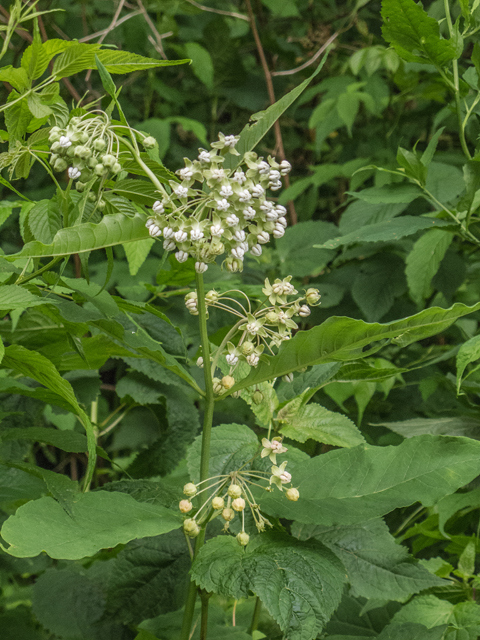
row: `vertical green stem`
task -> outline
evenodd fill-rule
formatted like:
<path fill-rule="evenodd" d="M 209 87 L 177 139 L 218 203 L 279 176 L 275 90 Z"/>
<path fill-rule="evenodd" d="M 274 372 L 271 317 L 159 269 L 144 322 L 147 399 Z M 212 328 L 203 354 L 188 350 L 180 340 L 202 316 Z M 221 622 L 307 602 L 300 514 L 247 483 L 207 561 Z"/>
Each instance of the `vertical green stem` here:
<path fill-rule="evenodd" d="M 452 65 L 454 80 L 454 88 L 456 108 L 459 130 L 459 136 L 462 149 L 468 161 L 472 159 L 466 142 L 464 125 L 461 106 L 459 84 L 458 61 L 456 59 L 452 61 Z M 453 26 L 450 13 L 449 0 L 444 0 L 444 6 L 447 24 L 448 26 L 450 38 L 453 38 L 454 32 Z"/>
<path fill-rule="evenodd" d="M 207 309 L 206 307 L 203 274 L 196 274 L 196 286 L 198 303 L 200 335 L 201 339 L 202 355 L 204 362 L 205 392 L 205 408 L 203 426 L 200 471 L 200 482 L 208 478 L 209 469 L 210 447 L 212 425 L 214 405 L 214 397 L 212 377 L 210 367 L 210 349 L 207 326 Z M 193 619 L 197 590 L 195 583 L 191 581 L 189 587 L 184 614 L 180 640 L 189 640 L 190 631 Z M 197 555 L 204 542 L 206 529 L 202 529 L 196 541 L 194 558 Z M 202 600 L 202 622 L 207 619 L 207 614 L 203 607 L 208 608 L 208 599 L 205 604 Z M 201 636 L 203 640 L 206 636 Z"/>
<path fill-rule="evenodd" d="M 261 602 L 259 597 L 257 597 L 256 600 L 254 611 L 251 624 L 248 633 L 251 634 L 257 629 L 260 616 L 261 608 Z"/>
<path fill-rule="evenodd" d="M 200 639 L 201 640 L 207 640 L 208 616 L 208 612 L 209 596 L 206 594 L 201 594 L 201 599 L 202 604 L 201 613 Z"/>

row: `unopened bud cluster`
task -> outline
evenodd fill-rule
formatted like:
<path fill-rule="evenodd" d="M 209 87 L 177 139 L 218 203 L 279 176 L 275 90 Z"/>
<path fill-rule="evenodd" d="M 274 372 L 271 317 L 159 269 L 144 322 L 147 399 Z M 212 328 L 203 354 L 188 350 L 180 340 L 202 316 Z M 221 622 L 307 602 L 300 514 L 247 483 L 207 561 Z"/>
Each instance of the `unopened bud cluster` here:
<path fill-rule="evenodd" d="M 242 519 L 242 531 L 236 536 L 238 543 L 242 546 L 246 546 L 249 541 L 249 536 L 245 531 L 245 510 L 248 506 L 252 514 L 258 531 L 264 531 L 266 526 L 272 526 L 268 519 L 260 512 L 260 506 L 256 502 L 249 485 L 260 487 L 269 491 L 273 490 L 272 484 L 282 491 L 286 487 L 285 496 L 292 501 L 296 501 L 300 498 L 298 489 L 285 486 L 291 483 L 292 477 L 290 473 L 286 471 L 286 461 L 279 466 L 276 465 L 276 456 L 286 452 L 287 448 L 283 446 L 281 438 L 274 438 L 270 440 L 263 438 L 262 443 L 263 448 L 260 453 L 261 457 L 268 457 L 273 464 L 269 473 L 263 471 L 242 469 L 225 475 L 216 476 L 198 484 L 188 483 L 184 486 L 184 493 L 188 498 L 180 501 L 179 506 L 181 513 L 188 514 L 195 509 L 189 499 L 204 492 L 213 491 L 192 517 L 188 517 L 183 524 L 183 531 L 190 537 L 196 537 L 204 525 L 213 518 L 219 516 L 224 520 L 224 530 L 228 531 L 230 523 L 238 516 Z M 268 481 L 267 485 L 259 483 Z"/>
<path fill-rule="evenodd" d="M 214 307 L 231 312 L 238 318 L 236 335 L 231 335 L 232 339 L 221 346 L 215 355 L 214 362 L 217 363 L 220 356 L 224 356 L 230 368 L 230 375 L 213 379 L 214 391 L 219 396 L 234 385 L 233 373 L 239 362 L 244 362 L 251 367 L 256 367 L 259 363 L 266 347 L 273 356 L 273 349 L 279 347 L 282 342 L 290 339 L 293 331 L 297 329 L 298 325 L 294 318 L 301 319 L 308 317 L 311 312 L 310 306 L 320 305 L 320 295 L 317 289 L 308 288 L 302 297 L 297 296 L 298 292 L 291 283 L 292 276 L 281 279 L 277 279 L 271 284 L 268 278 L 262 291 L 267 299 L 252 313 L 250 302 L 247 309 L 237 300 L 234 307 L 228 306 L 232 298 L 228 296 L 236 290 L 220 294 L 213 289 L 204 296 L 207 307 Z M 185 295 L 185 304 L 191 315 L 198 315 L 198 298 L 196 290 Z M 290 373 L 287 382 L 294 378 Z M 204 364 L 202 358 L 200 366 Z M 293 300 L 288 298 L 296 296 Z"/>
<path fill-rule="evenodd" d="M 170 181 L 171 193 L 153 204 L 153 215 L 147 220 L 146 225 L 152 237 L 162 237 L 165 250 L 174 251 L 178 262 L 185 262 L 190 255 L 196 260 L 195 269 L 202 274 L 217 257 L 226 253 L 225 268 L 232 272 L 242 271 L 244 256 L 248 252 L 255 256 L 262 255 L 262 245 L 268 243 L 271 237 L 279 238 L 283 236 L 287 225 L 285 208 L 268 199 L 267 190 L 276 191 L 282 187 L 281 178 L 291 170 L 291 165 L 285 160 L 279 163 L 270 155 L 266 161 L 253 152 L 245 153 L 241 164 L 231 171 L 223 167 L 227 154 L 240 155 L 234 148 L 240 137 L 219 133 L 219 140 L 211 145 L 211 151 L 200 149 L 196 161 L 185 160 L 185 167 L 177 171 L 181 182 Z M 196 185 L 205 185 L 202 190 Z"/>

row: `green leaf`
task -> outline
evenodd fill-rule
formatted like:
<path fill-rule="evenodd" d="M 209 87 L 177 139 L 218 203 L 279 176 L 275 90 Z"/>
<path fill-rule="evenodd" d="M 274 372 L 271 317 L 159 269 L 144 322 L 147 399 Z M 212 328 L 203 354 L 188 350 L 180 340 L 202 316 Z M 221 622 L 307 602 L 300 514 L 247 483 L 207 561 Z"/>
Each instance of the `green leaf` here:
<path fill-rule="evenodd" d="M 337 228 L 331 223 L 320 221 L 306 221 L 287 228 L 284 236 L 276 241 L 277 252 L 280 262 L 281 275 L 290 275 L 303 277 L 308 276 L 318 276 L 328 263 L 333 259 L 335 254 L 328 250 L 319 251 L 313 247 L 313 241 L 326 241 L 336 236 Z"/>
<path fill-rule="evenodd" d="M 371 599 L 404 601 L 413 594 L 428 588 L 444 586 L 448 583 L 427 571 L 410 556 L 407 549 L 397 543 L 382 520 L 374 519 L 367 522 L 346 526 L 329 527 L 310 525 L 294 525 L 293 534 L 303 540 L 309 539 L 313 537 L 327 546 L 335 553 L 346 567 L 349 581 L 352 587 L 351 595 Z"/>
<path fill-rule="evenodd" d="M 5 122 L 7 130 L 9 134 L 9 143 L 11 148 L 15 142 L 23 140 L 29 124 L 32 118 L 32 115 L 29 109 L 27 98 L 23 98 L 11 106 L 9 106 L 5 112 Z M 16 100 L 21 96 L 14 90 L 9 93 L 7 103 Z"/>
<path fill-rule="evenodd" d="M 476 439 L 480 439 L 480 420 L 469 416 L 453 416 L 453 417 L 425 419 L 419 418 L 395 422 L 382 422 L 377 426 L 384 426 L 394 432 L 407 438 L 425 434 L 434 435 L 441 435 L 462 436 Z"/>
<path fill-rule="evenodd" d="M 8 553 L 16 557 L 34 557 L 43 551 L 53 558 L 60 559 L 80 559 L 94 554 L 104 548 L 110 548 L 137 538 L 156 536 L 180 527 L 182 520 L 180 515 L 161 506 L 138 502 L 127 494 L 97 491 L 80 494 L 72 506 L 72 515 L 67 514 L 61 506 L 51 498 L 46 497 L 31 501 L 18 509 L 15 515 L 5 521 L 1 530 L 2 537 L 9 544 Z"/>
<path fill-rule="evenodd" d="M 390 310 L 394 303 L 396 298 L 402 295 L 406 290 L 405 276 L 403 272 L 404 265 L 403 260 L 393 253 L 380 253 L 370 259 L 361 262 L 351 290 L 352 296 L 356 303 L 363 313 L 368 321 L 378 321 Z"/>
<path fill-rule="evenodd" d="M 4 316 L 9 311 L 17 310 L 22 311 L 28 308 L 45 304 L 48 302 L 52 303 L 51 299 L 48 301 L 40 296 L 35 295 L 29 291 L 24 287 L 17 285 L 0 285 L 0 308 Z"/>
<path fill-rule="evenodd" d="M 293 519 L 306 524 L 351 524 L 383 515 L 399 507 L 407 506 L 419 501 L 428 506 L 471 481 L 478 473 L 478 459 L 480 443 L 466 438 L 455 438 L 443 436 L 419 436 L 406 440 L 398 446 L 377 447 L 369 445 L 360 445 L 352 449 L 342 449 L 329 452 L 305 462 L 291 470 L 293 481 L 300 491 L 300 500 L 295 503 L 287 503 L 283 496 L 274 493 L 262 498 L 262 508 L 271 515 Z"/>
<path fill-rule="evenodd" d="M 328 241 L 320 245 L 313 245 L 314 247 L 322 249 L 334 249 L 340 246 L 361 242 L 366 242 L 395 241 L 407 236 L 412 235 L 421 230 L 434 227 L 451 226 L 450 222 L 443 220 L 422 217 L 406 216 L 383 221 L 379 223 L 369 225 L 346 235 Z"/>
<path fill-rule="evenodd" d="M 410 151 L 399 146 L 396 159 L 398 164 L 403 168 L 406 176 L 419 181 L 423 185 L 425 184 L 427 173 L 427 169 L 415 152 Z"/>
<path fill-rule="evenodd" d="M 184 45 L 186 54 L 191 60 L 191 66 L 194 74 L 203 84 L 209 88 L 213 88 L 214 67 L 210 52 L 197 42 L 191 42 Z"/>
<path fill-rule="evenodd" d="M 101 81 L 104 89 L 109 94 L 112 99 L 116 100 L 116 87 L 114 82 L 109 73 L 103 64 L 100 60 L 97 54 L 95 54 L 95 64 L 100 76 Z"/>
<path fill-rule="evenodd" d="M 343 122 L 347 127 L 348 133 L 351 137 L 352 132 L 352 128 L 360 106 L 359 92 L 346 92 L 341 94 L 338 98 L 336 106 L 338 114 Z"/>
<path fill-rule="evenodd" d="M 480 336 L 475 336 L 461 345 L 456 357 L 457 392 L 459 395 L 462 381 L 463 375 L 468 364 L 474 362 L 480 358 Z"/>
<path fill-rule="evenodd" d="M 303 443 L 308 439 L 339 447 L 354 447 L 365 441 L 361 433 L 353 422 L 342 414 L 330 411 L 316 403 L 305 404 L 303 394 L 285 405 L 277 414 L 277 419 L 280 424 L 280 433 L 286 437 Z"/>
<path fill-rule="evenodd" d="M 184 604 L 187 588 L 187 578 L 191 563 L 183 532 L 179 530 L 159 536 L 131 542 L 115 558 L 110 564 L 108 597 L 109 609 L 116 619 L 128 625 L 136 625 L 143 621 L 171 611 L 176 611 Z"/>
<path fill-rule="evenodd" d="M 470 510 L 480 508 L 480 489 L 475 489 L 464 493 L 458 493 L 446 496 L 439 501 L 436 506 L 439 517 L 439 531 L 447 538 L 451 537 L 445 532 L 445 526 L 448 520 L 456 513 L 461 510 L 467 509 Z"/>
<path fill-rule="evenodd" d="M 32 44 L 26 48 L 22 56 L 21 66 L 26 72 L 30 80 L 34 80 L 40 78 L 48 67 L 49 57 L 45 49 L 42 44 L 37 21 L 34 22 L 34 36 Z"/>
<path fill-rule="evenodd" d="M 421 161 L 424 166 L 428 167 L 432 161 L 440 138 L 445 128 L 446 127 L 442 127 L 436 131 L 436 132 L 431 138 L 426 148 L 421 157 Z"/>
<path fill-rule="evenodd" d="M 43 427 L 30 427 L 28 428 L 17 428 L 0 431 L 0 441 L 24 440 L 36 442 L 40 442 L 54 446 L 67 452 L 83 452 L 87 451 L 87 438 L 83 434 L 73 431 L 61 431 L 54 429 Z"/>
<path fill-rule="evenodd" d="M 382 27 L 383 36 L 394 48 L 400 57 L 410 62 L 417 62 L 425 64 L 432 64 L 438 67 L 443 67 L 456 57 L 455 47 L 450 41 L 440 38 L 438 23 L 436 19 L 429 16 L 422 7 L 412 0 L 383 0 L 381 13 L 384 23 Z"/>
<path fill-rule="evenodd" d="M 69 228 L 59 230 L 51 244 L 43 244 L 37 241 L 27 243 L 20 252 L 5 257 L 10 260 L 28 257 L 38 257 L 70 255 L 76 253 L 83 253 L 98 249 L 148 238 L 148 231 L 145 227 L 145 217 L 138 214 L 133 218 L 118 214 L 104 217 L 99 224 L 86 223 Z"/>
<path fill-rule="evenodd" d="M 267 358 L 245 378 L 236 384 L 229 392 L 233 392 L 254 384 L 282 376 L 307 366 L 329 362 L 353 360 L 365 357 L 372 350 L 376 351 L 389 341 L 403 347 L 430 336 L 438 334 L 445 330 L 459 318 L 480 309 L 480 303 L 469 307 L 459 303 L 448 309 L 432 307 L 410 317 L 384 324 L 374 323 L 366 323 L 360 320 L 343 317 L 330 317 L 323 324 L 307 331 L 299 331 L 292 339 L 281 346 L 278 355 Z M 369 352 L 362 350 L 369 344 Z"/>
<path fill-rule="evenodd" d="M 240 135 L 240 139 L 236 146 L 236 150 L 240 153 L 239 157 L 231 155 L 227 156 L 223 166 L 227 169 L 231 170 L 238 166 L 239 162 L 245 153 L 255 148 L 258 143 L 265 135 L 284 112 L 301 94 L 307 87 L 313 79 L 321 70 L 329 54 L 325 54 L 315 71 L 312 75 L 266 110 L 258 114 L 255 114 L 254 122 L 245 126 Z"/>
<path fill-rule="evenodd" d="M 445 626 L 441 626 L 430 629 L 427 629 L 423 624 L 405 623 L 400 624 L 392 624 L 385 627 L 377 638 L 377 640 L 443 640 L 446 628 Z"/>
<path fill-rule="evenodd" d="M 46 493 L 45 484 L 41 479 L 32 476 L 23 470 L 0 464 L 0 508 L 9 513 L 13 511 L 19 506 L 30 500 L 39 498 Z"/>
<path fill-rule="evenodd" d="M 432 292 L 431 285 L 432 280 L 438 270 L 447 250 L 453 239 L 453 235 L 438 229 L 433 229 L 422 235 L 416 242 L 406 259 L 406 265 L 405 272 L 411 297 L 418 305 L 422 305 L 424 300 L 430 296 Z"/>
<path fill-rule="evenodd" d="M 48 244 L 52 242 L 56 234 L 62 227 L 62 215 L 58 203 L 54 200 L 39 200 L 30 211 L 28 215 L 28 225 L 36 240 L 44 244 Z"/>
<path fill-rule="evenodd" d="M 339 603 L 345 578 L 344 568 L 336 556 L 324 546 L 315 541 L 299 542 L 287 536 L 276 534 L 263 534 L 244 551 L 232 537 L 218 536 L 202 547 L 192 566 L 191 576 L 199 586 L 209 591 L 236 598 L 245 597 L 249 590 L 256 594 L 290 640 L 312 640 L 317 637 Z"/>
<path fill-rule="evenodd" d="M 27 73 L 23 67 L 15 68 L 8 66 L 0 69 L 0 81 L 7 82 L 13 86 L 18 92 L 22 92 L 30 87 L 30 82 Z"/>
<path fill-rule="evenodd" d="M 411 202 L 417 198 L 424 195 L 422 190 L 417 186 L 413 184 L 398 183 L 394 183 L 378 187 L 371 187 L 358 192 L 348 192 L 346 193 L 370 204 L 397 204 L 401 203 L 406 204 Z"/>
<path fill-rule="evenodd" d="M 280 3 L 275 0 L 262 0 L 262 4 L 269 8 L 272 13 L 275 17 L 300 17 L 300 14 L 296 4 L 295 0 L 284 0 Z"/>
<path fill-rule="evenodd" d="M 139 204 L 151 207 L 156 200 L 158 200 L 158 191 L 151 182 L 137 179 L 125 179 L 117 182 L 113 185 L 112 190 L 113 192 Z"/>
<path fill-rule="evenodd" d="M 129 268 L 130 275 L 135 276 L 147 258 L 153 245 L 155 240 L 147 237 L 146 239 L 124 245 L 124 248 Z"/>

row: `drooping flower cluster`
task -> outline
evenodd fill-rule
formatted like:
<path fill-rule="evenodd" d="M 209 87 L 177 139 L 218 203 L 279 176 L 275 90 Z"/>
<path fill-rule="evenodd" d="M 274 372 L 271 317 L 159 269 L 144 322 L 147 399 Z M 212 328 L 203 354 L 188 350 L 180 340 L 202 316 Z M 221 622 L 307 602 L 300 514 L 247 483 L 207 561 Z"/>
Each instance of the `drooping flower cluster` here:
<path fill-rule="evenodd" d="M 242 519 L 242 527 L 236 538 L 241 546 L 246 546 L 249 541 L 249 536 L 245 529 L 245 510 L 248 505 L 252 515 L 258 532 L 264 531 L 266 526 L 272 526 L 268 519 L 262 514 L 249 485 L 258 487 L 271 492 L 274 484 L 281 492 L 286 487 L 285 496 L 292 501 L 297 501 L 299 497 L 299 490 L 291 486 L 286 488 L 291 482 L 292 478 L 290 473 L 286 471 L 287 461 L 283 462 L 280 466 L 276 466 L 276 456 L 286 452 L 287 448 L 282 445 L 282 438 L 275 437 L 271 441 L 263 437 L 261 457 L 268 457 L 273 463 L 270 472 L 255 470 L 245 470 L 245 466 L 238 470 L 227 474 L 216 476 L 198 484 L 188 483 L 184 486 L 184 493 L 188 498 L 180 501 L 179 506 L 180 511 L 185 514 L 195 511 L 194 515 L 184 520 L 183 527 L 185 533 L 190 537 L 197 537 L 202 527 L 206 525 L 210 520 L 220 515 L 225 522 L 223 530 L 228 531 L 230 523 L 235 519 L 237 512 Z M 200 495 L 207 491 L 207 498 L 200 507 L 195 510 L 191 498 Z M 268 481 L 268 484 L 259 484 Z"/>
<path fill-rule="evenodd" d="M 239 155 L 234 148 L 240 137 L 220 134 L 218 142 L 212 143 L 210 152 L 201 148 L 195 161 L 185 160 L 185 167 L 177 171 L 181 182 L 170 181 L 171 193 L 153 204 L 153 215 L 147 220 L 146 225 L 152 237 L 163 238 L 164 250 L 174 251 L 178 262 L 185 262 L 190 255 L 196 259 L 196 271 L 202 274 L 217 257 L 226 253 L 225 266 L 231 272 L 242 271 L 244 256 L 248 252 L 255 256 L 261 256 L 263 245 L 269 242 L 271 235 L 276 238 L 284 236 L 286 225 L 286 208 L 268 199 L 267 190 L 276 191 L 282 187 L 281 178 L 291 171 L 291 165 L 285 160 L 279 163 L 270 155 L 266 161 L 253 152 L 246 153 L 240 165 L 230 171 L 223 166 L 228 154 Z"/>
<path fill-rule="evenodd" d="M 229 375 L 219 378 L 213 378 L 214 390 L 219 395 L 230 389 L 234 385 L 235 381 L 232 375 L 239 362 L 244 362 L 251 367 L 256 367 L 259 363 L 266 347 L 273 354 L 275 349 L 284 341 L 289 340 L 292 336 L 292 331 L 299 327 L 293 318 L 307 318 L 311 312 L 310 306 L 318 305 L 321 297 L 317 289 L 308 288 L 303 296 L 291 300 L 287 298 L 297 295 L 297 291 L 291 283 L 292 276 L 281 279 L 277 279 L 271 284 L 268 278 L 262 291 L 266 298 L 254 312 L 250 300 L 242 291 L 233 290 L 220 294 L 214 290 L 209 291 L 204 298 L 208 307 L 214 307 L 231 313 L 239 319 L 215 353 L 212 368 L 213 376 L 220 356 L 224 356 L 230 368 Z M 198 315 L 198 299 L 196 290 L 185 295 L 185 304 L 191 315 Z M 228 295 L 233 293 L 244 295 L 247 302 L 247 309 L 237 300 Z M 203 359 L 199 359 L 198 366 L 204 366 Z"/>

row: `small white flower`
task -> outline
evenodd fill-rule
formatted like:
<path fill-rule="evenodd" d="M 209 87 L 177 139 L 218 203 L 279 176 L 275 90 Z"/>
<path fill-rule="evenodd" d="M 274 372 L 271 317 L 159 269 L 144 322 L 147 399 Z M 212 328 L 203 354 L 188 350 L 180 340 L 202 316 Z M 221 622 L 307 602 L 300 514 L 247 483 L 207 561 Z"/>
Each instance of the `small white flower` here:
<path fill-rule="evenodd" d="M 173 190 L 176 196 L 180 198 L 184 198 L 187 197 L 188 193 L 188 188 L 185 187 L 181 185 L 180 185 L 173 189 Z"/>
<path fill-rule="evenodd" d="M 273 231 L 273 234 L 274 238 L 278 239 L 284 236 L 285 232 L 285 230 L 281 225 L 277 225 Z"/>
<path fill-rule="evenodd" d="M 229 365 L 233 366 L 237 364 L 238 362 L 238 357 L 234 354 L 229 354 L 226 356 L 226 360 Z"/>
<path fill-rule="evenodd" d="M 255 367 L 258 365 L 259 361 L 259 356 L 256 354 L 254 353 L 248 356 L 247 356 L 246 360 L 249 365 Z"/>
<path fill-rule="evenodd" d="M 174 235 L 176 241 L 180 243 L 186 241 L 188 236 L 186 232 L 182 230 L 178 230 Z"/>
<path fill-rule="evenodd" d="M 276 191 L 282 188 L 282 184 L 281 181 L 276 181 L 278 182 L 273 182 L 269 183 L 269 187 L 272 191 Z"/>
<path fill-rule="evenodd" d="M 265 200 L 260 206 L 259 208 L 263 211 L 266 212 L 272 211 L 274 209 L 274 205 L 271 201 L 267 200 Z"/>
<path fill-rule="evenodd" d="M 271 211 L 266 212 L 265 217 L 267 221 L 273 222 L 277 220 L 278 215 L 276 211 L 275 210 L 271 210 Z"/>
<path fill-rule="evenodd" d="M 232 181 L 236 182 L 241 185 L 246 181 L 246 177 L 244 172 L 240 170 L 237 170 L 231 179 Z"/>
<path fill-rule="evenodd" d="M 271 168 L 269 164 L 265 161 L 262 161 L 257 164 L 257 170 L 259 171 L 260 175 L 265 175 L 269 173 Z"/>
<path fill-rule="evenodd" d="M 244 241 L 242 242 L 241 242 L 239 246 L 246 252 L 250 249 L 249 248 L 248 242 Z"/>
<path fill-rule="evenodd" d="M 231 197 L 233 195 L 233 191 L 231 186 L 229 185 L 225 185 L 221 187 L 220 191 L 220 195 L 225 198 Z"/>
<path fill-rule="evenodd" d="M 230 203 L 224 198 L 220 200 L 216 200 L 216 206 L 217 210 L 222 211 L 227 211 L 230 207 Z"/>
<path fill-rule="evenodd" d="M 258 243 L 263 244 L 265 244 L 269 242 L 270 238 L 269 234 L 265 231 L 261 231 L 257 236 L 257 239 Z"/>
<path fill-rule="evenodd" d="M 244 250 L 240 247 L 236 247 L 231 250 L 231 254 L 236 258 L 240 260 L 243 260 L 244 254 Z"/>
<path fill-rule="evenodd" d="M 198 160 L 203 163 L 207 163 L 211 160 L 209 152 L 204 150 L 205 151 L 201 151 L 198 157 Z"/>
<path fill-rule="evenodd" d="M 287 210 L 284 206 L 280 205 L 277 205 L 276 208 L 277 213 L 279 217 L 285 216 L 287 212 Z"/>
<path fill-rule="evenodd" d="M 262 253 L 262 248 L 260 244 L 255 244 L 250 250 L 250 251 L 254 256 L 259 257 Z"/>
<path fill-rule="evenodd" d="M 80 178 L 81 176 L 81 171 L 75 167 L 69 167 L 67 172 L 70 179 L 74 180 Z"/>
<path fill-rule="evenodd" d="M 162 230 L 155 224 L 151 226 L 150 225 L 149 232 L 150 236 L 153 237 L 160 237 L 162 234 Z"/>
<path fill-rule="evenodd" d="M 265 191 L 263 187 L 259 184 L 256 184 L 251 187 L 251 192 L 253 196 L 254 197 L 258 198 L 264 195 Z"/>
<path fill-rule="evenodd" d="M 244 242 L 246 237 L 245 231 L 243 230 L 237 230 L 234 235 L 234 240 L 236 240 L 238 242 Z"/>
<path fill-rule="evenodd" d="M 239 201 L 243 203 L 248 203 L 252 198 L 252 196 L 248 189 L 244 189 L 239 192 Z"/>
<path fill-rule="evenodd" d="M 162 202 L 157 200 L 153 205 L 152 210 L 156 213 L 163 213 L 164 211 L 164 206 Z"/>
<path fill-rule="evenodd" d="M 181 169 L 177 172 L 182 180 L 189 180 L 193 175 L 193 171 L 190 167 L 185 167 Z"/>
<path fill-rule="evenodd" d="M 163 232 L 165 240 L 166 239 L 168 239 L 173 238 L 173 237 L 175 233 L 173 229 L 169 227 L 165 227 Z"/>
<path fill-rule="evenodd" d="M 67 136 L 61 136 L 58 142 L 59 142 L 59 144 L 62 148 L 66 148 L 70 147 L 72 143 L 70 140 Z"/>
<path fill-rule="evenodd" d="M 145 224 L 146 227 L 148 228 L 157 223 L 155 221 L 153 218 L 148 218 Z"/>
<path fill-rule="evenodd" d="M 204 233 L 199 229 L 198 228 L 196 229 L 192 229 L 190 232 L 190 239 L 193 241 L 197 241 L 204 237 Z"/>
<path fill-rule="evenodd" d="M 266 438 L 262 438 L 262 446 L 264 447 L 261 452 L 261 458 L 268 456 L 272 463 L 276 465 L 276 456 L 286 452 L 288 449 L 282 445 L 281 438 L 274 438 L 270 441 Z"/>
<path fill-rule="evenodd" d="M 229 135 L 225 136 L 224 141 L 225 146 L 232 148 L 235 147 L 236 144 L 239 138 L 239 137 L 232 135 Z"/>
<path fill-rule="evenodd" d="M 246 220 L 250 220 L 254 218 L 256 214 L 256 212 L 254 208 L 250 206 L 243 209 L 243 212 L 242 212 Z"/>
<path fill-rule="evenodd" d="M 225 171 L 222 169 L 213 169 L 211 173 L 212 173 L 212 179 L 217 180 L 222 180 L 225 176 Z"/>
<path fill-rule="evenodd" d="M 230 214 L 226 219 L 228 226 L 232 227 L 238 224 L 239 220 L 239 218 L 234 214 Z"/>
<path fill-rule="evenodd" d="M 212 225 L 210 228 L 211 235 L 215 237 L 221 237 L 224 231 L 224 230 L 220 225 L 216 224 L 217 225 Z"/>
<path fill-rule="evenodd" d="M 196 363 L 199 368 L 203 368 L 204 366 L 204 362 L 203 357 L 199 357 L 196 362 Z"/>
<path fill-rule="evenodd" d="M 164 239 L 163 248 L 167 251 L 171 251 L 175 249 L 176 247 L 175 241 L 166 239 L 165 241 Z"/>
<path fill-rule="evenodd" d="M 195 265 L 195 269 L 197 273 L 204 273 L 208 269 L 208 265 L 206 263 L 202 262 L 196 262 Z"/>
<path fill-rule="evenodd" d="M 285 217 L 282 216 L 277 219 L 277 224 L 279 224 L 285 228 L 287 227 L 287 222 Z"/>
<path fill-rule="evenodd" d="M 278 313 L 278 322 L 281 324 L 285 324 L 288 317 L 284 311 L 282 310 L 281 309 Z"/>
<path fill-rule="evenodd" d="M 188 258 L 189 256 L 187 252 L 181 251 L 179 251 L 175 253 L 175 256 L 178 262 L 181 263 L 185 262 Z"/>
<path fill-rule="evenodd" d="M 281 174 L 279 171 L 275 170 L 271 170 L 269 173 L 269 180 L 272 182 L 276 182 L 280 180 Z"/>
<path fill-rule="evenodd" d="M 280 171 L 282 175 L 284 175 L 288 174 L 291 170 L 292 166 L 291 165 L 287 160 L 283 160 L 280 164 Z"/>
<path fill-rule="evenodd" d="M 256 335 L 261 325 L 255 321 L 256 322 L 254 322 L 247 324 L 246 328 L 247 332 L 251 334 L 252 335 Z"/>
<path fill-rule="evenodd" d="M 302 305 L 299 310 L 299 315 L 302 317 L 308 317 L 311 313 L 311 312 L 310 308 L 306 305 Z"/>

